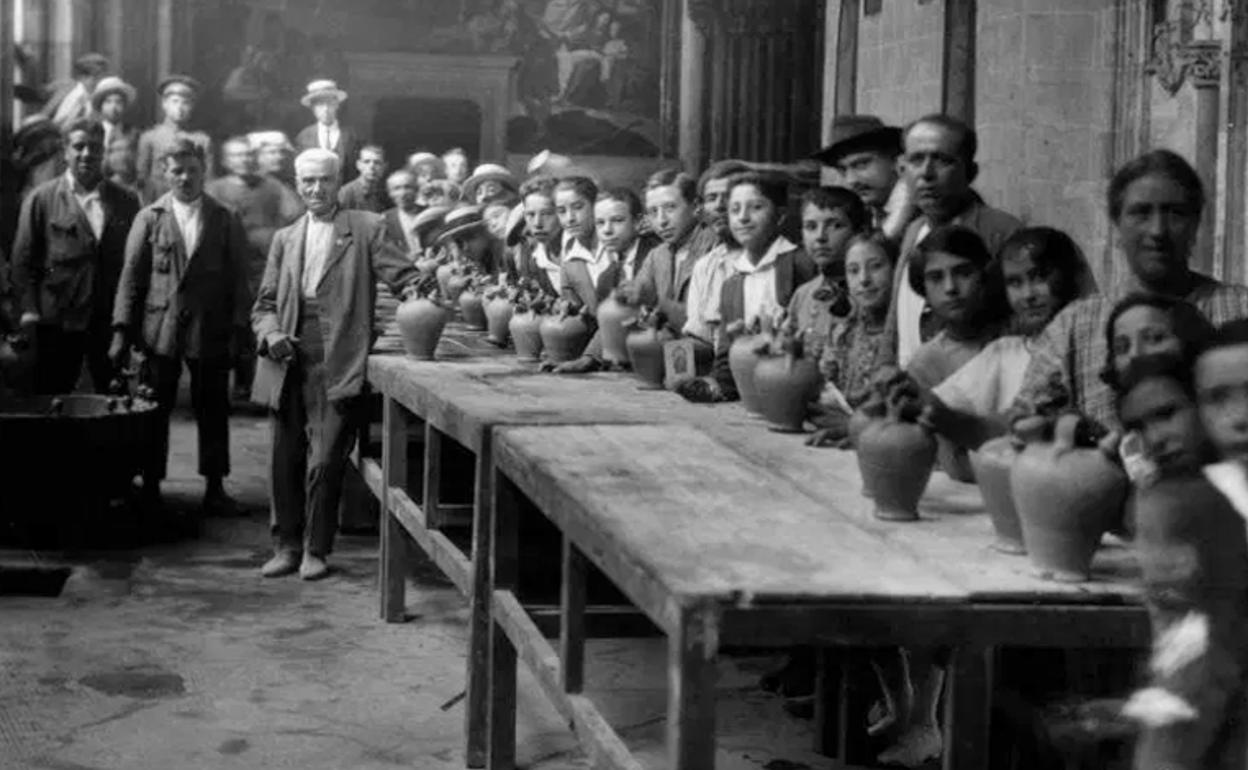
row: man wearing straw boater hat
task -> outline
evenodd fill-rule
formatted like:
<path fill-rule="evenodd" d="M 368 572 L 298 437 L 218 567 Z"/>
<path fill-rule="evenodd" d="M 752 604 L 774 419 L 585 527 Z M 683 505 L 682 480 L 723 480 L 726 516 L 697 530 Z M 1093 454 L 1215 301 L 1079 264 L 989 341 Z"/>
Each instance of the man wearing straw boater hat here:
<path fill-rule="evenodd" d="M 831 126 L 831 143 L 812 157 L 839 172 L 842 185 L 850 189 L 862 199 L 871 214 L 873 227 L 895 242 L 900 240 L 906 226 L 916 213 L 906 184 L 900 177 L 898 161 L 902 153 L 902 129 L 885 125 L 878 117 L 865 115 L 844 115 L 835 117 Z"/>
<path fill-rule="evenodd" d="M 355 131 L 339 123 L 340 106 L 347 98 L 347 93 L 339 88 L 335 80 L 317 79 L 308 84 L 305 95 L 301 99 L 301 104 L 314 112 L 316 122 L 300 131 L 296 136 L 295 145 L 298 151 L 316 148 L 332 151 L 338 156 L 340 165 L 340 182 L 344 183 L 355 168 L 361 142 Z"/>
<path fill-rule="evenodd" d="M 175 74 L 167 77 L 161 81 L 158 87 L 164 119 L 162 123 L 144 132 L 139 138 L 137 158 L 137 179 L 146 200 L 155 201 L 168 191 L 162 158 L 180 139 L 187 139 L 203 149 L 205 174 L 208 179 L 213 178 L 215 167 L 213 150 L 210 138 L 205 132 L 189 130 L 189 124 L 198 94 L 202 90 L 198 81 L 188 76 Z"/>
<path fill-rule="evenodd" d="M 137 96 L 136 89 L 120 77 L 109 76 L 100 80 L 96 85 L 91 95 L 91 104 L 104 128 L 104 146 L 106 154 L 115 141 L 127 141 L 132 149 L 136 148 L 139 136 L 138 129 L 124 122 L 125 111 L 134 103 Z"/>
<path fill-rule="evenodd" d="M 482 206 L 488 201 L 502 194 L 509 193 L 513 196 L 518 195 L 518 184 L 513 174 L 503 166 L 491 163 L 486 163 L 477 166 L 470 177 L 463 183 L 462 192 L 462 199 L 467 202 Z"/>
<path fill-rule="evenodd" d="M 314 148 L 302 152 L 295 160 L 297 188 L 309 212 L 275 235 L 251 318 L 260 355 L 252 398 L 272 410 L 273 442 L 271 460 L 272 530 L 275 554 L 260 570 L 268 578 L 299 572 L 302 579 L 313 580 L 328 576 L 327 557 L 332 549 L 346 463 L 364 414 L 362 396 L 367 358 L 373 341 L 376 282 L 384 281 L 399 297 L 420 281 L 416 266 L 385 234 L 381 218 L 371 213 L 341 208 L 336 200 L 341 174 L 339 156 L 328 149 Z"/>

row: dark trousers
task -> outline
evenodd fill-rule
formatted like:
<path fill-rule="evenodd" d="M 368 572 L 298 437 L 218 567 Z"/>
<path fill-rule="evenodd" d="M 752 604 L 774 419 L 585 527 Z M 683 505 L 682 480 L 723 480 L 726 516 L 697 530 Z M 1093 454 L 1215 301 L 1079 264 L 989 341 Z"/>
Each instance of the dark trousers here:
<path fill-rule="evenodd" d="M 271 497 L 271 528 L 276 549 L 303 551 L 323 558 L 331 552 L 336 528 L 346 466 L 363 418 L 364 399 L 360 396 L 332 401 L 327 398 L 321 337 L 315 302 L 306 300 L 300 326 L 298 357 L 288 368 L 279 409 L 272 414 Z"/>
<path fill-rule="evenodd" d="M 198 469 L 201 476 L 223 478 L 229 474 L 229 360 L 211 361 L 203 359 L 185 359 L 190 375 L 192 409 L 197 422 L 198 446 Z M 176 402 L 183 363 L 183 358 L 152 355 L 144 361 L 144 381 L 154 389 L 157 402 L 159 423 L 155 431 L 144 476 L 148 482 L 165 479 L 169 444 L 169 419 Z"/>
<path fill-rule="evenodd" d="M 234 387 L 245 398 L 249 397 L 252 384 L 255 376 L 256 362 L 256 351 L 254 337 L 248 329 L 248 333 L 240 334 L 237 343 L 237 352 L 233 361 Z"/>
<path fill-rule="evenodd" d="M 66 394 L 75 390 L 85 358 L 95 392 L 106 393 L 115 372 L 107 356 L 111 331 L 105 322 L 81 331 L 67 331 L 55 325 L 40 324 L 35 327 L 35 359 L 33 377 L 33 386 L 35 394 L 48 395 Z"/>

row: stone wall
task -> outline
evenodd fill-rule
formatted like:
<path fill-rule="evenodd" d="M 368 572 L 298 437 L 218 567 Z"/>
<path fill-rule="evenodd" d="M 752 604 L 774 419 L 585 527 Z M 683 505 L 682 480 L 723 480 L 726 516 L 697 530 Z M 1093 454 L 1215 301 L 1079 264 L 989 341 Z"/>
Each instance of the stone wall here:
<path fill-rule="evenodd" d="M 1112 0 L 979 0 L 976 85 L 976 121 L 979 132 L 981 175 L 976 186 L 988 201 L 1018 215 L 1028 224 L 1057 226 L 1067 231 L 1084 249 L 1102 283 L 1108 282 L 1109 231 L 1103 196 L 1108 175 L 1113 99 L 1113 54 L 1116 34 Z"/>
<path fill-rule="evenodd" d="M 939 110 L 941 101 L 941 77 L 944 19 L 944 0 L 931 0 L 921 3 L 916 0 L 885 0 L 877 13 L 865 14 L 860 19 L 858 47 L 857 102 L 858 113 L 878 115 L 889 122 L 901 124 L 927 113 Z"/>

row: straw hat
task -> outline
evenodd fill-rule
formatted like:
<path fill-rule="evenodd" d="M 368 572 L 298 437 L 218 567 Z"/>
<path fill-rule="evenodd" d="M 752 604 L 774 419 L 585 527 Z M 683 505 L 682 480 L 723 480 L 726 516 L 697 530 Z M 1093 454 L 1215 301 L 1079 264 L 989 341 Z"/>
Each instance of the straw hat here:
<path fill-rule="evenodd" d="M 527 173 L 531 175 L 542 173 L 552 174 L 560 172 L 567 167 L 571 167 L 573 162 L 569 157 L 553 153 L 549 150 L 543 150 L 531 159 L 527 167 Z"/>
<path fill-rule="evenodd" d="M 441 242 L 458 234 L 475 229 L 486 231 L 487 227 L 481 208 L 474 205 L 461 205 L 451 210 L 446 216 L 443 229 L 437 237 L 437 241 Z"/>
<path fill-rule="evenodd" d="M 134 103 L 137 97 L 137 90 L 121 78 L 116 76 L 107 76 L 98 82 L 91 95 L 91 102 L 94 109 L 99 111 L 104 99 L 111 94 L 120 94 L 124 96 L 128 105 Z"/>
<path fill-rule="evenodd" d="M 514 246 L 519 244 L 523 238 L 525 228 L 524 209 L 523 204 L 517 204 L 509 213 L 506 224 L 505 232 L 506 246 Z"/>
<path fill-rule="evenodd" d="M 451 211 L 453 207 L 445 206 L 432 206 L 419 213 L 413 226 L 422 245 L 430 242 L 429 235 L 435 230 L 443 225 L 447 213 Z"/>
<path fill-rule="evenodd" d="M 479 186 L 489 181 L 494 181 L 515 193 L 518 189 L 517 181 L 512 173 L 501 165 L 491 163 L 479 164 L 469 178 L 465 180 L 462 186 L 463 197 L 468 201 L 475 202 L 476 193 Z"/>
<path fill-rule="evenodd" d="M 301 99 L 301 104 L 306 107 L 311 107 L 316 101 L 331 100 L 340 103 L 347 99 L 347 93 L 338 87 L 336 81 L 328 79 L 313 80 L 307 86 L 305 95 Z"/>

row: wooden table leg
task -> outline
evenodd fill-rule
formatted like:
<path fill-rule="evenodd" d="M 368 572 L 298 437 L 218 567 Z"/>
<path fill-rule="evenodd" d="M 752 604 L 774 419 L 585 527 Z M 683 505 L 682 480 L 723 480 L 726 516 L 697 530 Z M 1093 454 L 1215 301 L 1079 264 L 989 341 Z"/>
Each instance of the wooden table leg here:
<path fill-rule="evenodd" d="M 493 517 L 502 513 L 514 519 L 514 503 L 509 499 L 504 507 L 496 510 L 495 489 L 492 464 L 489 460 L 492 433 L 487 430 L 482 437 L 480 454 L 476 458 L 474 474 L 472 542 L 470 556 L 472 569 L 466 685 L 465 723 L 467 767 L 478 768 L 485 764 L 488 747 L 488 706 L 492 624 L 491 619 L 491 566 L 493 533 L 497 525 Z M 426 461 L 425 503 L 439 494 L 439 484 L 430 479 L 429 470 L 432 464 L 435 470 L 434 477 L 440 478 L 440 461 Z M 442 436 L 431 428 L 426 433 L 430 448 L 427 456 L 440 454 Z"/>
<path fill-rule="evenodd" d="M 867 715 L 879 689 L 872 665 L 872 657 L 880 652 L 874 648 L 851 647 L 841 649 L 838 664 L 840 671 L 837 707 L 836 741 L 840 764 L 854 766 L 868 766 L 874 763 L 875 757 L 871 740 L 867 730 Z M 897 654 L 896 649 L 892 647 L 887 654 Z"/>
<path fill-rule="evenodd" d="M 562 685 L 566 693 L 582 693 L 584 677 L 585 619 L 587 568 L 588 563 L 585 557 L 566 535 L 562 538 L 562 564 L 560 654 Z"/>
<path fill-rule="evenodd" d="M 947 770 L 987 770 L 990 766 L 990 749 L 992 694 L 992 677 L 994 649 L 978 646 L 968 646 L 955 649 L 945 686 L 944 750 L 943 767 Z"/>
<path fill-rule="evenodd" d="M 381 577 L 381 616 L 387 623 L 405 622 L 405 573 L 407 562 L 407 536 L 397 518 L 391 514 L 389 489 L 403 486 L 406 482 L 407 456 L 407 436 L 406 418 L 402 406 L 387 395 L 383 405 L 383 445 L 382 458 L 384 486 L 381 501 L 381 524 L 379 558 L 379 570 Z"/>
<path fill-rule="evenodd" d="M 685 608 L 679 627 L 668 638 L 668 699 L 667 734 L 668 766 L 673 770 L 713 770 L 715 763 L 716 737 L 715 732 L 715 690 L 718 646 L 718 617 L 714 607 Z"/>
<path fill-rule="evenodd" d="M 817 647 L 816 652 L 817 668 L 815 694 L 815 751 L 823 756 L 834 757 L 839 756 L 840 706 L 842 674 L 840 657 L 844 650 L 834 647 Z"/>
<path fill-rule="evenodd" d="M 423 511 L 427 528 L 431 530 L 440 529 L 444 524 L 441 507 L 442 452 L 444 435 L 428 420 L 425 424 L 425 446 L 423 476 Z"/>
<path fill-rule="evenodd" d="M 517 653 L 514 646 L 500 625 L 490 618 L 490 635 L 488 682 L 488 722 L 489 734 L 487 764 L 489 770 L 514 770 L 516 742 Z M 519 492 L 499 474 L 492 478 L 492 495 L 487 500 L 491 509 L 488 524 L 493 532 L 491 552 L 487 553 L 478 552 L 478 559 L 491 563 L 489 589 L 516 589 L 518 569 L 518 524 L 515 497 Z M 490 473 L 494 473 L 491 463 Z"/>

